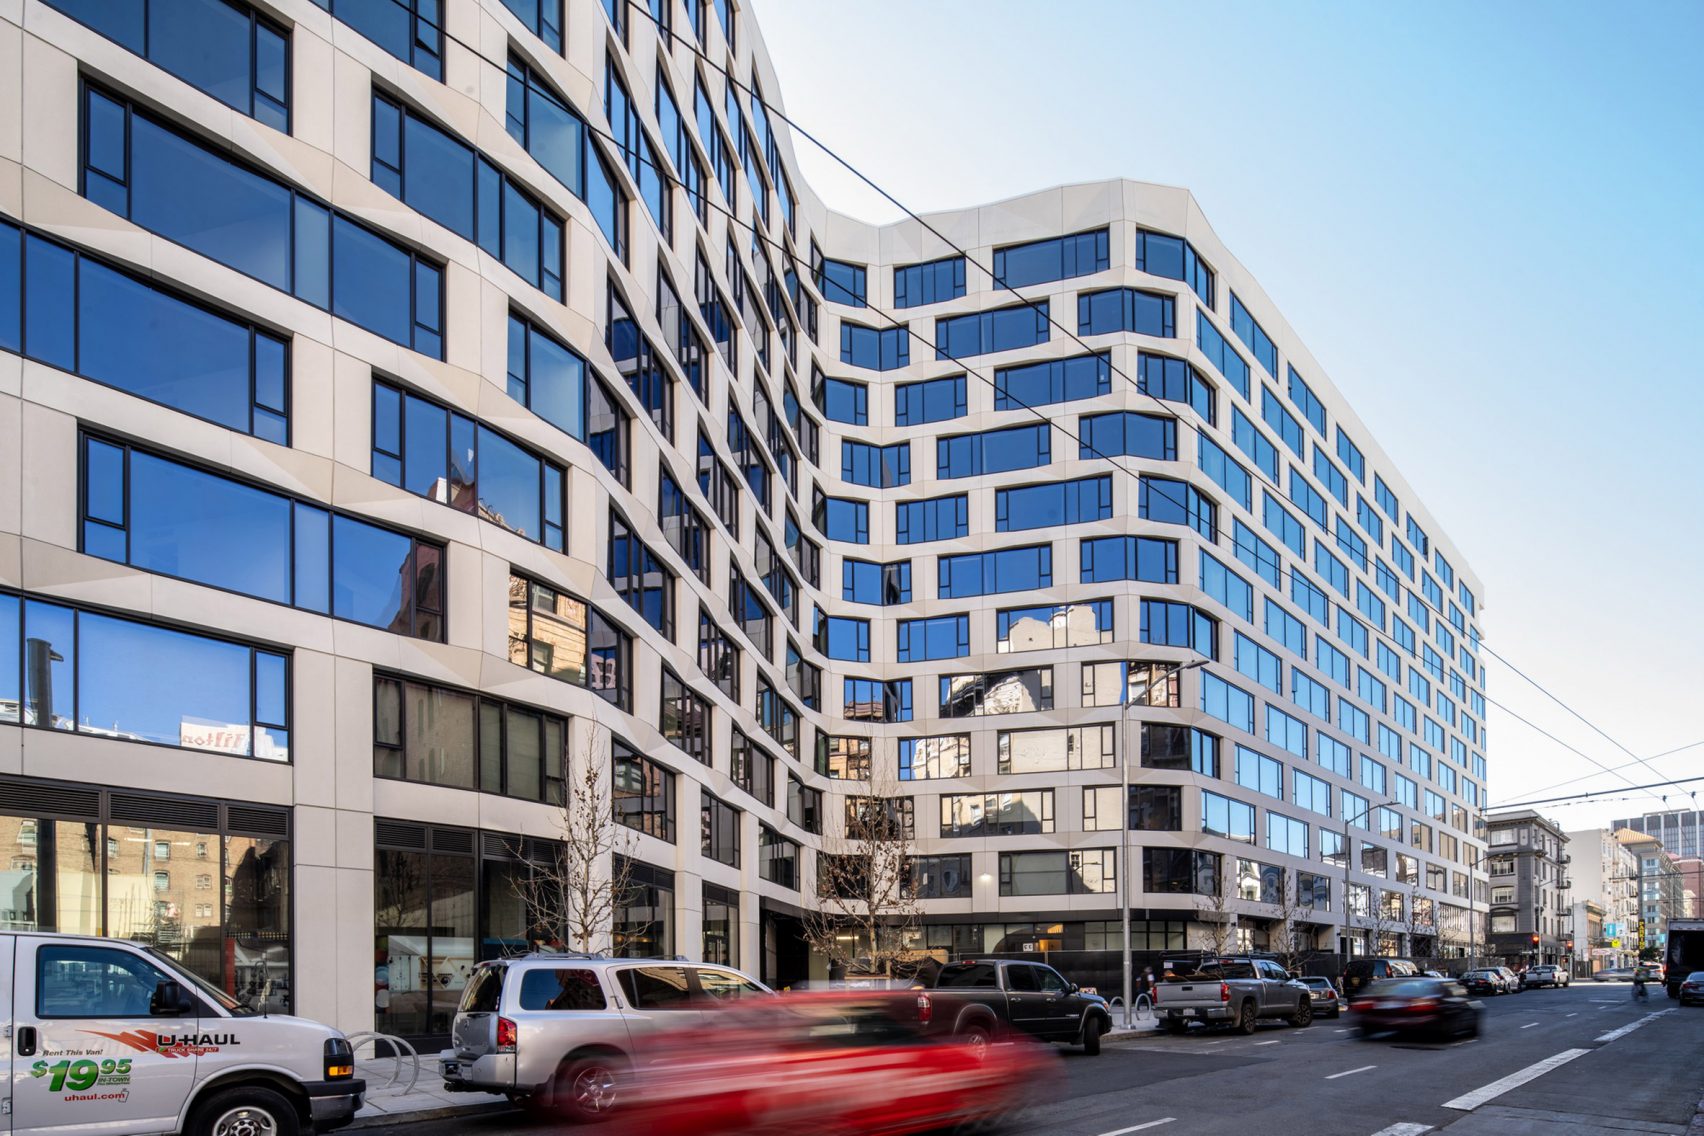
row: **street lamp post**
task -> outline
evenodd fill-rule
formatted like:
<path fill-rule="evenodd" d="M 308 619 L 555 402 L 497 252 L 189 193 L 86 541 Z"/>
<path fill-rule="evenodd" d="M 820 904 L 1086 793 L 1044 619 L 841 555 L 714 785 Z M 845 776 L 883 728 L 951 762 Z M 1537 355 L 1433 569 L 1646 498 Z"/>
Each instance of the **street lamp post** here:
<path fill-rule="evenodd" d="M 1129 801 L 1132 710 L 1138 705 L 1131 695 L 1128 673 L 1125 678 L 1124 707 L 1121 713 L 1123 725 L 1120 753 L 1121 782 L 1120 813 L 1120 905 L 1122 936 L 1122 977 L 1123 1025 L 1126 1030 L 1133 1028 L 1133 958 L 1131 940 L 1130 897 L 1131 872 L 1129 830 Z M 1161 682 L 1168 682 L 1172 676 L 1205 665 L 1204 658 L 1168 667 L 1161 675 Z"/>

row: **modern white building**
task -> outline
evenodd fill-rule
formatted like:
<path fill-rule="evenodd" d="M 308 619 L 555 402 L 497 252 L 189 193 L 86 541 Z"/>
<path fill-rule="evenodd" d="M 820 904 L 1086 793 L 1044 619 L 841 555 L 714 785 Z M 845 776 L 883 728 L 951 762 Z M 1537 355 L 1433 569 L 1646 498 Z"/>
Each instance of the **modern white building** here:
<path fill-rule="evenodd" d="M 1572 881 L 1574 954 L 1576 967 L 1583 973 L 1631 965 L 1637 958 L 1637 924 L 1639 908 L 1639 861 L 1634 852 L 1616 838 L 1614 829 L 1587 829 L 1567 833 L 1568 876 Z M 1601 913 L 1601 935 L 1589 935 L 1590 920 L 1584 905 L 1593 904 Z"/>
<path fill-rule="evenodd" d="M 802 938 L 820 850 L 872 790 L 890 798 L 915 842 L 918 953 L 1116 949 L 1122 895 L 1141 950 L 1199 944 L 1223 906 L 1245 946 L 1266 946 L 1288 912 L 1318 948 L 1463 954 L 1485 903 L 1482 588 L 1461 552 L 1187 191 L 1127 181 L 1080 185 L 879 228 L 829 211 L 802 179 L 759 28 L 733 0 L 255 0 L 104 5 L 75 0 L 0 2 L 0 877 L 0 923 L 149 938 L 240 995 L 358 1029 L 440 1037 L 474 963 L 560 934 L 530 922 L 516 888 L 563 835 L 561 801 L 589 765 L 612 794 L 636 885 L 614 920 L 614 950 L 731 961 L 777 984 L 824 973 Z"/>

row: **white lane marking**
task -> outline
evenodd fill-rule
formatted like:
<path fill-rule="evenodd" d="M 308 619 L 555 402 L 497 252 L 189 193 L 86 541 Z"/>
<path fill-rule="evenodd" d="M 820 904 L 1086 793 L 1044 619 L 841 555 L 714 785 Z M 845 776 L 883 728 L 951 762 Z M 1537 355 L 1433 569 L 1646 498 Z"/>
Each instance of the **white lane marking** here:
<path fill-rule="evenodd" d="M 1671 1008 L 1652 1013 L 1619 1028 L 1604 1034 L 1594 1039 L 1598 1043 L 1607 1043 L 1618 1039 L 1628 1034 L 1659 1017 L 1675 1011 Z"/>
<path fill-rule="evenodd" d="M 1471 1111 L 1509 1091 L 1541 1076 L 1589 1052 L 1585 1049 L 1571 1049 L 1559 1053 L 1491 1083 L 1444 1103 L 1441 1107 L 1463 1111 Z"/>
<path fill-rule="evenodd" d="M 1281 1043 L 1277 1040 L 1271 1040 L 1269 1041 L 1265 1041 L 1254 1043 L 1257 1046 L 1276 1045 Z"/>
<path fill-rule="evenodd" d="M 1577 1012 L 1573 1012 L 1565 1015 L 1566 1017 L 1570 1017 L 1577 1016 Z"/>
<path fill-rule="evenodd" d="M 1537 1027 L 1541 1023 L 1535 1022 L 1519 1027 L 1522 1029 L 1533 1028 Z"/>
<path fill-rule="evenodd" d="M 1337 1028 L 1334 1032 L 1338 1033 L 1342 1033 L 1351 1032 L 1351 1028 Z"/>
<path fill-rule="evenodd" d="M 1420 1136 L 1424 1133 L 1433 1130 L 1433 1126 L 1407 1122 L 1392 1125 L 1373 1134 L 1373 1136 Z"/>
<path fill-rule="evenodd" d="M 1153 1128 L 1172 1122 L 1176 1119 L 1168 1117 L 1100 1134 L 1098 1136 L 1126 1136 L 1126 1134 Z"/>
<path fill-rule="evenodd" d="M 1369 1065 L 1325 1076 L 1325 1079 L 1336 1079 L 1376 1068 L 1376 1065 Z"/>

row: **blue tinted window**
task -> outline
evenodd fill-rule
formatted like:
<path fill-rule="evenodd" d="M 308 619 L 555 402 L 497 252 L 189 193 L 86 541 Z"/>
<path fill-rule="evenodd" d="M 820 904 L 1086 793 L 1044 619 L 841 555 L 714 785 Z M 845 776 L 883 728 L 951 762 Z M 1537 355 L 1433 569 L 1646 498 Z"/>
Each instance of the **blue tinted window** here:
<path fill-rule="evenodd" d="M 368 0 L 314 0 L 340 20 L 349 25 L 389 53 L 435 79 L 442 80 L 442 61 L 441 0 L 385 0 L 381 4 Z"/>
<path fill-rule="evenodd" d="M 867 544 L 869 540 L 869 502 L 830 497 L 825 499 L 824 517 L 819 526 L 825 534 L 832 539 L 859 544 Z"/>
<path fill-rule="evenodd" d="M 1284 409 L 1272 388 L 1262 385 L 1262 416 L 1265 422 L 1277 432 L 1284 443 L 1300 458 L 1307 456 L 1301 423 Z"/>
<path fill-rule="evenodd" d="M 1322 449 L 1316 444 L 1313 450 L 1313 472 L 1330 493 L 1337 499 L 1340 505 L 1347 507 L 1348 501 L 1347 481 L 1342 471 L 1327 457 Z"/>
<path fill-rule="evenodd" d="M 1251 371 L 1248 364 L 1208 318 L 1205 312 L 1198 309 L 1198 342 L 1201 349 L 1215 367 L 1237 390 L 1246 401 L 1250 398 Z"/>
<path fill-rule="evenodd" d="M 1382 546 L 1384 537 L 1383 520 L 1370 504 L 1365 497 L 1357 497 L 1357 524 L 1371 537 L 1374 544 Z"/>
<path fill-rule="evenodd" d="M 1254 617 L 1254 592 L 1251 584 L 1203 549 L 1200 554 L 1200 584 L 1202 591 L 1219 602 L 1229 610 L 1251 624 Z"/>
<path fill-rule="evenodd" d="M 374 383 L 373 476 L 486 519 L 555 550 L 563 551 L 564 489 L 566 470 L 559 464 L 543 459 L 475 421 L 389 384 Z M 430 471 L 422 478 L 417 470 Z"/>
<path fill-rule="evenodd" d="M 1368 548 L 1366 542 L 1353 531 L 1344 517 L 1338 514 L 1334 519 L 1334 530 L 1338 547 L 1346 552 L 1356 565 L 1364 572 L 1368 567 Z"/>
<path fill-rule="evenodd" d="M 1415 559 L 1413 553 L 1399 541 L 1394 530 L 1390 537 L 1390 549 L 1397 568 L 1411 579 L 1415 576 Z"/>
<path fill-rule="evenodd" d="M 961 255 L 925 263 L 894 268 L 894 304 L 900 309 L 933 304 L 965 295 L 965 261 Z"/>
<path fill-rule="evenodd" d="M 1203 670 L 1201 684 L 1201 709 L 1209 715 L 1249 733 L 1254 733 L 1254 714 L 1255 700 L 1247 691 L 1227 682 L 1211 672 Z M 1253 811 L 1251 807 L 1248 820 L 1252 827 Z M 1207 794 L 1211 798 L 1217 795 Z"/>
<path fill-rule="evenodd" d="M 955 495 L 896 504 L 896 541 L 900 544 L 913 544 L 965 536 L 968 530 L 968 501 L 964 494 Z"/>
<path fill-rule="evenodd" d="M 818 266 L 816 274 L 816 285 L 826 301 L 856 307 L 866 307 L 866 267 L 845 262 L 825 259 Z"/>
<path fill-rule="evenodd" d="M 1324 530 L 1327 526 L 1327 508 L 1323 496 L 1310 484 L 1296 467 L 1289 468 L 1289 499 L 1303 510 L 1310 519 Z"/>
<path fill-rule="evenodd" d="M 1330 603 L 1325 593 L 1313 584 L 1299 572 L 1291 572 L 1290 598 L 1301 607 L 1309 616 L 1322 625 L 1329 626 Z M 1321 546 L 1316 545 L 1316 550 Z"/>
<path fill-rule="evenodd" d="M 1023 408 L 1096 397 L 1108 394 L 1111 388 L 1111 372 L 1110 355 L 1098 354 L 995 369 L 995 410 Z"/>
<path fill-rule="evenodd" d="M 1305 557 L 1306 540 L 1300 520 L 1288 512 L 1269 491 L 1263 491 L 1263 522 L 1266 528 L 1299 557 Z"/>
<path fill-rule="evenodd" d="M 265 332 L 213 311 L 36 236 L 0 222 L 0 345 L 150 400 L 277 443 L 288 443 L 289 394 L 287 343 Z M 20 291 L 19 254 L 24 251 L 31 267 L 27 305 Z M 21 343 L 22 311 L 30 312 L 30 341 Z"/>
<path fill-rule="evenodd" d="M 1139 518 L 1156 522 L 1189 525 L 1210 542 L 1216 540 L 1216 505 L 1191 484 L 1177 480 L 1144 475 L 1140 476 L 1139 499 Z"/>
<path fill-rule="evenodd" d="M 937 440 L 937 478 L 944 479 L 998 473 L 1047 465 L 1051 462 L 1050 426 L 1044 423 L 964 435 L 943 436 Z"/>
<path fill-rule="evenodd" d="M 442 639 L 441 549 L 362 521 L 336 515 L 332 541 L 324 539 L 324 511 L 256 487 L 132 448 L 120 462 L 115 445 L 86 437 L 82 515 L 84 551 L 147 570 L 311 610 L 325 610 L 324 596 L 331 599 L 332 614 L 420 638 Z M 113 503 L 125 500 L 122 519 Z M 231 556 L 232 547 L 245 549 L 244 556 Z"/>
<path fill-rule="evenodd" d="M 0 696 L 12 705 L 10 722 L 279 761 L 289 760 L 289 658 L 285 656 L 197 633 L 159 627 L 17 596 L 0 595 Z M 20 677 L 17 661 L 27 650 L 32 661 Z"/>
<path fill-rule="evenodd" d="M 1267 597 L 1264 604 L 1263 624 L 1266 635 L 1284 646 L 1289 652 L 1303 659 L 1307 659 L 1307 631 L 1302 622 L 1272 599 Z"/>
<path fill-rule="evenodd" d="M 236 0 L 143 0 L 139 3 L 113 3 L 109 0 L 46 0 L 50 4 L 236 110 L 283 131 L 288 131 L 288 37 L 285 31 Z"/>
<path fill-rule="evenodd" d="M 1102 476 L 1068 481 L 1001 489 L 996 492 L 996 531 L 1013 531 L 1087 522 L 1111 517 L 1111 476 Z"/>
<path fill-rule="evenodd" d="M 1277 377 L 1277 354 L 1275 346 L 1269 336 L 1242 304 L 1233 291 L 1231 297 L 1231 323 L 1233 331 L 1250 349 L 1269 375 Z"/>
<path fill-rule="evenodd" d="M 1317 634 L 1313 637 L 1316 654 L 1316 662 L 1320 669 L 1344 689 L 1351 689 L 1351 668 L 1349 658 L 1321 635 Z"/>
<path fill-rule="evenodd" d="M 87 156 L 83 180 L 84 194 L 150 230 L 399 343 L 442 358 L 441 270 L 347 219 L 157 123 L 91 87 L 86 100 Z M 128 167 L 114 171 L 106 142 L 96 143 L 113 122 L 129 132 Z"/>
<path fill-rule="evenodd" d="M 961 375 L 947 378 L 900 384 L 895 387 L 895 425 L 902 426 L 926 424 L 964 416 L 967 412 L 965 377 Z"/>
<path fill-rule="evenodd" d="M 1052 545 L 1037 545 L 989 552 L 943 556 L 938 560 L 938 594 L 940 598 L 962 598 L 1047 587 L 1052 585 Z"/>
<path fill-rule="evenodd" d="M 1429 537 L 1426 533 L 1416 522 L 1411 512 L 1407 517 L 1406 528 L 1407 539 L 1417 552 L 1423 561 L 1430 553 Z"/>
<path fill-rule="evenodd" d="M 665 436 L 672 436 L 674 388 L 674 376 L 659 363 L 656 349 L 640 329 L 612 279 L 607 289 L 608 319 L 606 342 L 618 371 Z"/>
<path fill-rule="evenodd" d="M 1183 360 L 1143 352 L 1139 354 L 1137 377 L 1138 390 L 1144 394 L 1164 400 L 1188 404 L 1210 425 L 1216 424 L 1216 401 L 1214 388 L 1191 366 Z"/>
<path fill-rule="evenodd" d="M 613 193 L 606 173 L 601 202 L 594 202 L 586 176 L 589 142 L 584 120 L 545 82 L 544 77 L 513 55 L 508 62 L 505 120 L 508 133 L 565 187 L 591 205 L 611 245 L 619 251 L 622 246 L 600 212 L 600 206 L 608 207 L 607 198 Z"/>
<path fill-rule="evenodd" d="M 936 320 L 937 359 L 959 359 L 980 354 L 1016 349 L 1047 342 L 1049 337 L 1048 301 L 1039 302 Z"/>
<path fill-rule="evenodd" d="M 1140 608 L 1140 641 L 1149 644 L 1189 648 L 1213 659 L 1218 658 L 1217 641 L 1218 620 L 1190 605 L 1169 601 L 1143 599 Z"/>
<path fill-rule="evenodd" d="M 523 26 L 536 35 L 552 50 L 558 52 L 562 51 L 562 0 L 503 0 L 503 4 L 513 13 Z"/>
<path fill-rule="evenodd" d="M 1085 416 L 1079 420 L 1079 457 L 1083 459 L 1100 458 L 1124 455 L 1167 461 L 1177 460 L 1177 424 L 1174 418 L 1131 412 L 1116 412 L 1108 414 Z"/>
<path fill-rule="evenodd" d="M 910 484 L 910 443 L 903 442 L 883 447 L 844 439 L 842 444 L 843 450 L 841 480 L 856 484 L 879 488 L 886 488 Z"/>
<path fill-rule="evenodd" d="M 1117 288 L 1104 291 L 1082 294 L 1078 298 L 1078 335 L 1090 335 L 1129 332 L 1158 337 L 1175 337 L 1175 299 L 1169 295 L 1126 288 Z"/>
<path fill-rule="evenodd" d="M 901 561 L 884 564 L 847 558 L 843 560 L 843 599 L 852 602 L 885 606 L 911 602 L 911 565 L 909 561 Z"/>
<path fill-rule="evenodd" d="M 1323 438 L 1326 434 L 1326 412 L 1322 404 L 1310 387 L 1291 365 L 1288 369 L 1288 394 L 1290 400 Z"/>
<path fill-rule="evenodd" d="M 1280 463 L 1276 446 L 1237 408 L 1232 409 L 1232 436 L 1234 444 L 1266 475 L 1266 479 L 1275 483 L 1278 479 Z"/>
<path fill-rule="evenodd" d="M 1280 556 L 1274 548 L 1258 536 L 1238 518 L 1233 521 L 1233 546 L 1237 559 L 1249 567 L 1274 588 L 1279 587 L 1282 569 Z"/>
<path fill-rule="evenodd" d="M 827 377 L 818 388 L 818 407 L 831 420 L 854 425 L 868 425 L 868 388 L 866 384 Z"/>
<path fill-rule="evenodd" d="M 1176 541 L 1155 538 L 1126 536 L 1097 537 L 1080 541 L 1080 578 L 1083 583 L 1129 580 L 1160 583 L 1176 583 L 1178 579 L 1178 547 Z"/>
<path fill-rule="evenodd" d="M 1351 475 L 1358 481 L 1365 483 L 1365 463 L 1363 454 L 1339 425 L 1336 436 L 1336 447 L 1338 456 L 1348 469 Z"/>
<path fill-rule="evenodd" d="M 612 508 L 607 549 L 607 578 L 614 589 L 634 611 L 666 638 L 672 639 L 675 625 L 675 577 L 666 564 L 652 549 L 637 537 L 623 519 Z"/>
<path fill-rule="evenodd" d="M 909 366 L 910 334 L 905 325 L 881 330 L 844 322 L 841 325 L 841 361 L 850 365 L 873 370 L 884 371 Z"/>
<path fill-rule="evenodd" d="M 1109 262 L 1109 234 L 1106 228 L 1062 237 L 999 248 L 994 251 L 992 270 L 996 286 L 1014 288 L 1086 275 L 1107 269 Z"/>
<path fill-rule="evenodd" d="M 511 397 L 566 433 L 583 441 L 587 440 L 587 370 L 585 360 L 577 353 L 564 346 L 532 322 L 512 312 L 509 318 L 509 354 L 507 371 L 508 391 Z"/>
<path fill-rule="evenodd" d="M 1138 270 L 1187 283 L 1210 309 L 1215 306 L 1215 274 L 1199 257 L 1192 245 L 1181 238 L 1139 229 L 1136 240 L 1136 266 Z"/>
<path fill-rule="evenodd" d="M 870 657 L 870 622 L 866 619 L 842 617 L 828 617 L 821 622 L 818 647 L 829 658 L 843 661 L 868 662 Z"/>
<path fill-rule="evenodd" d="M 1331 722 L 1331 696 L 1328 688 L 1296 667 L 1291 670 L 1291 698 L 1295 704 L 1325 722 Z M 1322 749 L 1326 743 L 1322 741 Z"/>
<path fill-rule="evenodd" d="M 518 275 L 557 300 L 562 299 L 563 222 L 473 148 L 394 101 L 375 94 L 373 104 L 375 142 L 372 177 L 414 209 L 494 255 Z"/>
<path fill-rule="evenodd" d="M 1198 459 L 1200 468 L 1217 484 L 1227 491 L 1244 509 L 1252 509 L 1252 478 L 1249 473 L 1204 433 L 1198 442 Z"/>
<path fill-rule="evenodd" d="M 915 662 L 963 657 L 970 653 L 968 616 L 961 614 L 920 619 L 900 620 L 897 625 L 897 662 Z"/>

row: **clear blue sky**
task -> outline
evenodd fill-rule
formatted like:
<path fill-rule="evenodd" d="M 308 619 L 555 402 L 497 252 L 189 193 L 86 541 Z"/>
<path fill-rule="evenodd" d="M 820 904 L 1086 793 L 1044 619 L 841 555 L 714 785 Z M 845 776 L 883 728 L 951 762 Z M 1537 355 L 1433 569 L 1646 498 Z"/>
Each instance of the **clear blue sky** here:
<path fill-rule="evenodd" d="M 1699 472 L 1704 410 L 1704 3 L 1582 4 L 1053 3 L 749 0 L 778 69 L 786 111 L 916 211 L 959 208 L 1056 184 L 1122 176 L 1191 188 L 1220 236 L 1259 280 L 1486 582 L 1486 642 L 1641 756 L 1704 739 L 1704 478 Z M 1592 771 L 1593 766 L 1493 709 L 1489 756 L 1494 803 Z M 1631 760 L 1492 660 L 1490 695 L 1609 766 Z M 831 207 L 877 222 L 897 216 L 800 143 L 803 171 Z M 1645 795 L 1636 800 L 1553 811 L 1568 829 L 1659 806 Z M 1654 763 L 1669 778 L 1704 774 L 1703 746 Z M 1661 778 L 1638 765 L 1627 771 L 1639 784 Z M 1627 785 L 1602 773 L 1579 787 Z"/>

